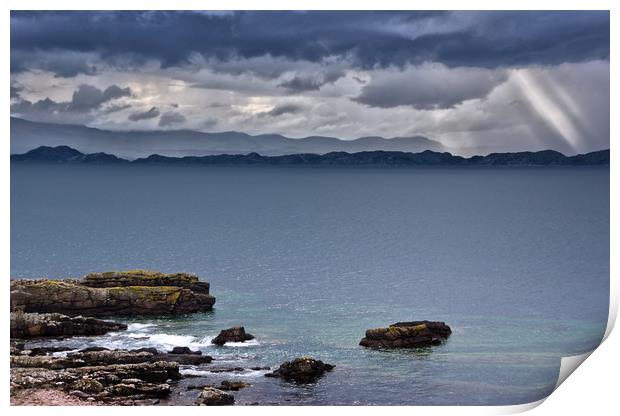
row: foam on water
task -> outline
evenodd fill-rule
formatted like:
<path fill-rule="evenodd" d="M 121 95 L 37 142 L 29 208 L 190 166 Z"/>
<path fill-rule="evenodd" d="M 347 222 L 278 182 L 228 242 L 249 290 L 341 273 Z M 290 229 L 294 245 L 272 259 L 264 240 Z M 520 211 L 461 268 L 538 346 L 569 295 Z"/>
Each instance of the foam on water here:
<path fill-rule="evenodd" d="M 255 339 L 253 339 L 248 341 L 242 342 L 228 342 L 222 347 L 233 347 L 231 348 L 248 347 L 258 346 L 261 344 Z"/>
<path fill-rule="evenodd" d="M 222 347 L 218 347 L 211 343 L 214 336 L 208 336 L 198 337 L 193 335 L 171 334 L 163 332 L 156 332 L 157 324 L 130 323 L 126 331 L 113 332 L 108 334 L 99 341 L 95 341 L 95 344 L 112 348 L 122 348 L 129 349 L 147 347 L 153 347 L 159 350 L 169 350 L 177 346 L 188 347 L 195 350 L 203 350 L 217 348 L 221 350 Z M 226 343 L 222 348 L 229 349 L 253 347 L 262 345 L 256 339 L 244 342 Z"/>
<path fill-rule="evenodd" d="M 206 370 L 202 370 L 194 368 L 187 368 L 179 370 L 182 375 L 199 376 L 208 376 L 228 374 L 232 374 L 235 378 L 239 377 L 246 378 L 256 378 L 264 375 L 270 371 L 268 370 L 246 370 L 243 372 L 234 372 L 226 373 L 210 371 Z"/>
<path fill-rule="evenodd" d="M 128 332 L 135 331 L 143 331 L 148 329 L 154 327 L 158 326 L 156 324 L 148 323 L 130 323 L 132 324 L 128 324 L 127 330 Z"/>

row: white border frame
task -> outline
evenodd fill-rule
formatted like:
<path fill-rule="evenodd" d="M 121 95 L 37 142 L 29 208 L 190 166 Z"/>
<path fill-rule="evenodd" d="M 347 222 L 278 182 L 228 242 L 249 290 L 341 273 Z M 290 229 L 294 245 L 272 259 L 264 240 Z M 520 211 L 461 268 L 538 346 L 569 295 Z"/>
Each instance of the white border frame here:
<path fill-rule="evenodd" d="M 559 389 L 546 399 L 527 404 L 514 406 L 463 407 L 453 406 L 438 407 L 420 406 L 362 407 L 333 406 L 318 407 L 238 407 L 212 408 L 208 411 L 223 414 L 238 414 L 250 411 L 257 414 L 283 415 L 292 412 L 310 415 L 318 410 L 332 414 L 350 411 L 365 415 L 387 412 L 404 415 L 413 413 L 440 415 L 459 415 L 511 414 L 533 409 L 531 413 L 537 415 L 561 413 L 609 413 L 609 409 L 617 408 L 617 394 L 619 340 L 617 334 L 612 333 L 618 310 L 617 259 L 618 226 L 612 214 L 610 235 L 611 271 L 609 320 L 603 344 L 593 352 L 563 359 L 558 384 Z M 618 51 L 617 1 L 605 0 L 575 1 L 521 0 L 505 0 L 500 3 L 481 0 L 460 1 L 452 0 L 436 0 L 432 2 L 415 2 L 403 0 L 384 0 L 380 2 L 354 1 L 299 0 L 295 2 L 279 0 L 250 1 L 232 0 L 215 0 L 207 1 L 185 0 L 168 1 L 158 0 L 134 0 L 129 4 L 120 0 L 94 1 L 59 0 L 55 2 L 36 0 L 7 0 L 3 17 L 2 56 L 8 57 L 10 53 L 10 10 L 44 10 L 48 9 L 63 10 L 155 10 L 159 9 L 188 10 L 288 10 L 292 9 L 339 10 L 351 9 L 388 10 L 564 10 L 595 9 L 611 11 L 611 55 L 613 60 Z M 10 169 L 9 156 L 10 152 L 9 107 L 9 82 L 5 86 L 4 117 L 0 119 L 4 140 L 4 158 L 0 169 L 2 194 L 8 196 L 0 207 L 3 234 L 1 256 L 6 288 L 2 293 L 3 309 L 8 312 L 9 306 L 8 278 L 10 274 Z M 5 377 L 0 392 L 5 409 L 16 415 L 43 414 L 48 415 L 79 415 L 87 408 L 90 414 L 108 414 L 112 409 L 105 407 L 9 407 L 9 393 L 8 360 L 3 360 Z M 619 162 L 616 153 L 611 152 L 611 212 L 618 212 L 617 167 Z M 123 414 L 147 412 L 151 415 L 163 415 L 171 410 L 166 407 L 149 407 L 115 408 L 114 412 Z M 612 64 L 610 114 L 618 114 L 616 73 Z M 1 320 L 1 332 L 8 358 L 9 316 Z M 2 70 L 6 81 L 10 79 L 9 60 L 5 59 Z M 618 131 L 617 122 L 612 116 L 610 135 L 616 138 Z M 205 414 L 205 408 L 188 407 L 183 410 L 195 414 Z M 568 377 L 591 354 L 587 364 L 578 369 L 576 376 Z"/>

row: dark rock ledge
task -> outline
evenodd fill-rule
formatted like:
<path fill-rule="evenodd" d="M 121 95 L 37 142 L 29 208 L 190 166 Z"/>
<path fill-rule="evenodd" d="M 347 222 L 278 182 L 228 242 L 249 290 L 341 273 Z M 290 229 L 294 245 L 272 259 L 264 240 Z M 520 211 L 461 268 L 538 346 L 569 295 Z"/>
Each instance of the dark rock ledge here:
<path fill-rule="evenodd" d="M 290 361 L 284 362 L 279 368 L 272 372 L 264 375 L 267 377 L 281 378 L 287 381 L 291 381 L 302 384 L 315 382 L 326 372 L 331 371 L 335 366 L 310 357 L 301 357 Z"/>
<path fill-rule="evenodd" d="M 47 389 L 61 390 L 78 398 L 105 404 L 137 404 L 136 401 L 162 398 L 170 394 L 170 382 L 181 378 L 178 363 L 161 361 L 121 364 L 100 365 L 91 366 L 70 358 L 11 356 L 11 377 L 10 386 L 12 395 L 19 391 Z M 36 363 L 30 361 L 36 359 Z"/>
<path fill-rule="evenodd" d="M 24 312 L 51 313 L 60 313 L 71 316 L 81 315 L 88 316 L 181 314 L 211 310 L 216 298 L 209 294 L 209 283 L 200 282 L 197 276 L 182 273 L 170 274 L 140 270 L 121 272 L 94 273 L 78 280 L 50 280 L 46 279 L 32 280 L 11 280 L 11 311 L 20 310 Z"/>
<path fill-rule="evenodd" d="M 102 335 L 108 332 L 113 331 L 125 330 L 127 327 L 125 324 L 100 320 L 95 318 L 78 316 L 72 317 L 57 313 L 24 313 L 20 311 L 10 313 L 10 334 L 11 338 L 53 337 Z"/>
<path fill-rule="evenodd" d="M 221 346 L 228 342 L 243 342 L 254 339 L 254 336 L 245 332 L 244 326 L 238 326 L 222 330 L 215 338 L 211 340 L 211 343 Z"/>
<path fill-rule="evenodd" d="M 409 322 L 400 322 L 393 324 L 386 328 L 367 329 L 365 336 L 359 343 L 361 346 L 373 348 L 410 348 L 434 345 L 438 345 L 450 336 L 451 332 L 451 328 L 443 322 L 423 321 L 413 321 Z"/>
<path fill-rule="evenodd" d="M 23 349 L 23 345 L 16 342 L 11 350 L 10 364 L 11 370 L 11 396 L 18 395 L 25 390 L 33 392 L 49 389 L 62 391 L 77 398 L 98 404 L 152 404 L 152 400 L 167 397 L 171 392 L 171 383 L 183 377 L 178 370 L 180 364 L 198 365 L 211 363 L 211 356 L 192 354 L 172 354 L 161 352 L 151 348 L 132 350 L 111 350 L 99 347 L 84 349 L 64 356 L 32 355 L 32 351 Z"/>

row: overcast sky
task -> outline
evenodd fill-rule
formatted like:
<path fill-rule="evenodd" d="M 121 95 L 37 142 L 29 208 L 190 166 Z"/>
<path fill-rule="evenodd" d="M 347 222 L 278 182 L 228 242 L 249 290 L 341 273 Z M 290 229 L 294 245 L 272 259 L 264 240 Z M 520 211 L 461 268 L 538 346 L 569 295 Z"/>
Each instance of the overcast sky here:
<path fill-rule="evenodd" d="M 349 139 L 374 135 L 386 137 L 422 135 L 441 142 L 453 152 L 465 155 L 504 151 L 554 149 L 570 155 L 609 147 L 609 13 L 591 11 L 559 12 L 422 12 L 11 12 L 11 115 L 37 121 L 80 124 L 113 130 L 190 129 L 211 132 L 235 130 L 252 134 L 278 133 L 291 137 L 322 135 Z"/>

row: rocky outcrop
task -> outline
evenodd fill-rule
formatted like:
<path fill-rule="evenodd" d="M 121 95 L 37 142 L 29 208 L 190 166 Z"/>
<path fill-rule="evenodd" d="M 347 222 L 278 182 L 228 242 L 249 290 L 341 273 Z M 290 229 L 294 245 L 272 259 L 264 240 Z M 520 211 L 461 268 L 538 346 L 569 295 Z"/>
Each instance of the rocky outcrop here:
<path fill-rule="evenodd" d="M 324 373 L 332 370 L 335 366 L 331 364 L 324 363 L 323 361 L 314 359 L 309 357 L 301 357 L 289 362 L 290 361 L 285 362 L 277 369 L 271 373 L 264 374 L 267 377 L 274 377 L 281 378 L 288 381 L 293 381 L 299 383 L 311 383 L 317 381 Z"/>
<path fill-rule="evenodd" d="M 213 387 L 208 386 L 203 388 L 196 400 L 196 404 L 200 406 L 210 406 L 233 405 L 234 403 L 234 396 Z"/>
<path fill-rule="evenodd" d="M 400 322 L 393 324 L 386 328 L 367 329 L 365 336 L 360 342 L 361 346 L 373 348 L 410 348 L 434 345 L 438 345 L 451 334 L 451 328 L 443 322 L 421 321 L 413 321 L 409 322 Z"/>
<path fill-rule="evenodd" d="M 73 368 L 87 366 L 98 366 L 116 364 L 128 364 L 150 362 L 172 362 L 184 365 L 196 365 L 207 364 L 212 361 L 212 357 L 207 355 L 187 354 L 177 354 L 161 353 L 154 349 L 148 348 L 136 350 L 90 348 L 67 354 L 65 357 L 59 357 L 47 355 L 34 355 L 31 350 L 23 350 L 11 355 L 11 366 L 18 367 L 44 368 L 51 369 Z"/>
<path fill-rule="evenodd" d="M 100 366 L 84 366 L 71 368 L 53 369 L 53 365 L 48 368 L 27 365 L 21 366 L 27 363 L 14 361 L 12 356 L 11 365 L 11 392 L 28 389 L 44 389 L 48 388 L 62 390 L 82 399 L 88 398 L 97 401 L 122 404 L 127 400 L 135 400 L 165 397 L 170 393 L 170 387 L 167 380 L 175 380 L 181 378 L 178 364 L 169 362 L 152 362 L 125 364 L 115 364 Z M 51 357 L 25 357 L 32 359 L 53 358 Z M 58 362 L 57 359 L 49 362 Z"/>
<path fill-rule="evenodd" d="M 81 317 L 83 316 L 71 317 L 58 313 L 24 313 L 18 311 L 10 313 L 10 334 L 12 338 L 52 337 L 82 335 L 102 335 L 108 332 L 113 331 L 123 330 L 127 328 L 125 324 L 101 320 L 90 317 Z"/>
<path fill-rule="evenodd" d="M 180 314 L 211 310 L 216 298 L 209 294 L 209 283 L 200 282 L 196 276 L 181 273 L 173 274 L 165 274 L 157 272 L 135 270 L 124 272 L 114 272 L 90 274 L 80 280 L 15 280 L 11 282 L 11 311 L 20 310 L 25 312 L 60 313 L 71 316 L 82 315 L 87 316 Z"/>
<path fill-rule="evenodd" d="M 171 286 L 185 288 L 197 293 L 209 294 L 210 285 L 206 282 L 201 282 L 197 276 L 185 273 L 166 274 L 154 271 L 138 270 L 130 270 L 132 271 L 116 272 L 92 273 L 85 276 L 80 282 L 81 285 L 97 288 L 122 287 L 135 286 L 148 286 L 152 287 L 163 286 Z"/>
<path fill-rule="evenodd" d="M 180 353 L 174 354 L 160 352 L 153 348 L 143 348 L 134 350 L 121 350 L 123 349 L 110 350 L 106 349 L 93 351 L 83 350 L 68 355 L 68 358 L 82 361 L 90 365 L 102 365 L 116 363 L 159 362 L 157 361 L 175 362 L 182 365 L 193 365 L 208 364 L 213 360 L 211 356 L 193 353 L 189 354 Z"/>
<path fill-rule="evenodd" d="M 218 345 L 223 345 L 228 342 L 243 342 L 254 339 L 254 336 L 245 332 L 244 326 L 239 326 L 222 330 L 215 338 L 211 340 L 211 343 Z"/>

